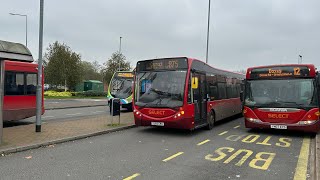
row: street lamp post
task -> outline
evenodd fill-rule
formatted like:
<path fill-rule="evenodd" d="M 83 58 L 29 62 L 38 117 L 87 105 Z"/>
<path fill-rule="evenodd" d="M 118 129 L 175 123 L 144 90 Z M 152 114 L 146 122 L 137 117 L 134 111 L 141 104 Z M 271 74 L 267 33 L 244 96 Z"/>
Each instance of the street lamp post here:
<path fill-rule="evenodd" d="M 118 70 L 119 72 L 121 67 L 120 66 L 121 50 L 121 41 L 122 37 L 120 37 L 120 41 L 119 50 L 119 55 L 118 66 Z"/>
<path fill-rule="evenodd" d="M 44 0 L 40 0 L 40 9 L 39 28 L 39 44 L 38 63 L 38 74 L 36 98 L 36 127 L 35 131 L 37 132 L 41 132 L 41 124 L 42 106 L 42 67 L 43 69 L 42 60 L 43 40 L 43 23 L 44 5 Z"/>
<path fill-rule="evenodd" d="M 298 64 L 301 64 L 302 62 L 302 55 L 299 55 Z"/>
<path fill-rule="evenodd" d="M 21 16 L 25 17 L 26 22 L 25 26 L 26 30 L 26 41 L 25 39 L 26 42 L 25 43 L 27 48 L 27 44 L 28 38 L 27 39 L 28 31 L 28 22 L 27 24 L 28 20 L 27 15 L 14 13 L 9 13 L 10 15 L 17 16 Z"/>
<path fill-rule="evenodd" d="M 211 4 L 211 0 L 209 0 L 208 11 L 208 19 L 207 34 L 207 40 L 206 55 L 206 63 L 208 63 L 208 56 L 209 42 L 209 38 L 210 24 L 210 12 Z"/>

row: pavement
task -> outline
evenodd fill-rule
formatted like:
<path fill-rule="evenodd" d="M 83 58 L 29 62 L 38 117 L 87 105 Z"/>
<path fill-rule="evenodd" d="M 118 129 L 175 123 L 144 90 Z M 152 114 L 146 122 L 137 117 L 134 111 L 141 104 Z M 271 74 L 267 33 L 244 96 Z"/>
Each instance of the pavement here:
<path fill-rule="evenodd" d="M 58 109 L 54 109 L 46 110 L 44 115 L 43 113 L 42 117 L 42 121 L 53 121 L 72 120 L 77 120 L 80 118 L 85 118 L 102 115 L 108 116 L 109 114 L 109 107 L 107 106 L 91 106 L 89 107 L 84 107 L 70 108 Z M 23 122 L 28 122 L 33 123 L 36 121 L 36 117 L 31 117 L 20 121 Z M 121 111 L 124 113 L 130 113 L 124 109 Z M 12 123 L 6 123 L 4 125 L 9 125 Z"/>
<path fill-rule="evenodd" d="M 177 180 L 196 179 L 277 179 L 281 180 L 292 179 L 312 179 L 312 173 L 308 167 L 309 161 L 310 143 L 315 138 L 310 135 L 298 132 L 292 132 L 277 130 L 249 130 L 244 127 L 243 118 L 234 118 L 218 123 L 211 131 L 200 129 L 192 132 L 173 129 L 165 129 L 153 127 L 139 127 L 104 135 L 74 141 L 8 155 L 0 158 L 0 174 L 3 179 L 128 179 L 173 179 Z M 31 165 L 34 170 L 29 170 Z"/>
<path fill-rule="evenodd" d="M 0 154 L 6 154 L 15 152 L 22 151 L 29 149 L 36 148 L 47 145 L 69 141 L 106 133 L 127 128 L 133 127 L 134 122 L 132 113 L 121 113 L 120 125 L 112 126 L 107 126 L 113 122 L 114 124 L 118 124 L 118 117 L 112 117 L 108 115 L 99 115 L 91 117 L 83 118 L 75 118 L 63 121 L 47 121 L 42 124 L 42 132 L 38 133 L 35 132 L 35 125 L 33 124 L 22 122 L 16 122 L 23 124 L 21 126 L 17 126 L 7 127 L 3 129 L 3 142 L 0 146 Z"/>
<path fill-rule="evenodd" d="M 107 104 L 107 99 L 45 99 L 44 104 L 46 110 L 56 109 L 75 108 L 83 107 L 102 106 L 106 106 Z"/>

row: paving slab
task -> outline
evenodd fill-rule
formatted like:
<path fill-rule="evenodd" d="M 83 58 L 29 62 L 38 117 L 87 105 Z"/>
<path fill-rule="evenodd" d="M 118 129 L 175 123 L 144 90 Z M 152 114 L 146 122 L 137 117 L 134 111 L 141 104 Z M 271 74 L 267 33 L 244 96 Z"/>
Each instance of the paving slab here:
<path fill-rule="evenodd" d="M 120 130 L 127 128 L 134 127 L 133 113 L 123 113 L 120 117 L 120 125 L 118 125 L 118 117 L 115 117 L 104 115 L 83 119 L 83 118 L 76 120 L 73 119 L 68 121 L 69 120 L 54 122 L 47 122 L 42 125 L 42 132 L 38 133 L 35 132 L 35 125 L 33 124 L 4 128 L 3 131 L 3 142 L 0 146 L 0 154 L 6 154 L 30 149 L 57 143 L 65 142 L 68 141 L 92 136 Z M 111 122 L 112 122 L 116 125 L 110 126 Z"/>
<path fill-rule="evenodd" d="M 44 105 L 46 110 L 57 109 L 74 108 L 99 106 L 107 106 L 107 99 L 45 99 L 45 101 Z"/>

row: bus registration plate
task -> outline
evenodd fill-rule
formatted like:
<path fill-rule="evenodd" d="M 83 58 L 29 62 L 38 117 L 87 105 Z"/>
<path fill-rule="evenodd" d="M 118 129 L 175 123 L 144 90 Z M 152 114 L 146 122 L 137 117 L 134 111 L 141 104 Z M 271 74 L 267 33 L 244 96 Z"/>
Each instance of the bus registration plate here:
<path fill-rule="evenodd" d="M 151 122 L 151 125 L 158 126 L 164 126 L 164 122 Z"/>
<path fill-rule="evenodd" d="M 271 128 L 276 129 L 287 129 L 287 126 L 285 125 L 271 125 Z"/>

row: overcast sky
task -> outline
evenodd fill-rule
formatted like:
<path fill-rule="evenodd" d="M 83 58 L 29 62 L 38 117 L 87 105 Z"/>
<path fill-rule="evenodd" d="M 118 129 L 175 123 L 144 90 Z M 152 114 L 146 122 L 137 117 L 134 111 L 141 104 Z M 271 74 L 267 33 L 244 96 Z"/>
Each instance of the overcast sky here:
<path fill-rule="evenodd" d="M 208 0 L 45 0 L 44 29 L 44 48 L 55 41 L 63 42 L 70 46 L 74 51 L 81 54 L 83 60 L 105 62 L 113 53 L 119 49 L 119 37 L 122 36 L 122 51 L 133 66 L 139 60 L 160 57 L 184 56 L 193 57 L 205 61 Z M 288 63 L 297 63 L 299 53 L 303 56 L 303 63 L 312 63 L 320 68 L 320 0 L 212 0 L 209 55 L 209 64 L 215 67 L 231 70 L 238 70 L 257 65 Z M 39 0 L 1 0 L 0 11 L 0 39 L 2 40 L 25 43 L 25 18 L 9 15 L 10 12 L 28 14 L 28 45 L 36 60 L 38 56 Z"/>

